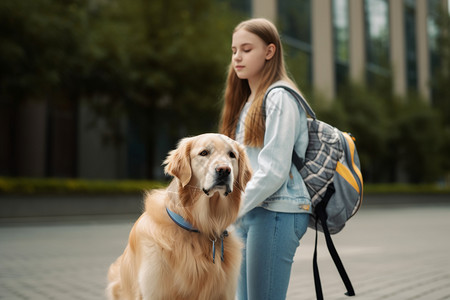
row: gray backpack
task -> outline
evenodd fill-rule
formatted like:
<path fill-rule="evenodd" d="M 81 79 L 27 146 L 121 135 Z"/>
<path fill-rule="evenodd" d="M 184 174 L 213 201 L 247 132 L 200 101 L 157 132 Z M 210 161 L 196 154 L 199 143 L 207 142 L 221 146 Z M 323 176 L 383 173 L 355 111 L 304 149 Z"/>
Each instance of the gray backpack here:
<path fill-rule="evenodd" d="M 347 289 L 347 296 L 355 295 L 353 288 L 335 248 L 330 235 L 340 232 L 348 219 L 352 217 L 358 210 L 361 204 L 363 192 L 363 182 L 359 159 L 353 137 L 348 133 L 342 132 L 338 129 L 324 122 L 317 120 L 314 112 L 301 95 L 287 85 L 277 83 L 268 88 L 263 103 L 264 103 L 269 92 L 275 88 L 283 88 L 290 92 L 310 117 L 308 123 L 309 141 L 304 160 L 293 151 L 292 161 L 302 176 L 311 198 L 313 215 L 308 226 L 316 230 L 316 239 L 313 264 L 317 299 L 323 299 L 317 262 L 317 231 L 323 231 L 329 251 Z"/>

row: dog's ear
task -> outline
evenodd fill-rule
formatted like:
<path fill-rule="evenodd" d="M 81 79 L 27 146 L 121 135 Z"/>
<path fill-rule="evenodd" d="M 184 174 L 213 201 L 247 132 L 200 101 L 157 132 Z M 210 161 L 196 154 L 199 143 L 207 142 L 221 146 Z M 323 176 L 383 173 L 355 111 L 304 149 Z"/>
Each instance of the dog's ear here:
<path fill-rule="evenodd" d="M 191 138 L 183 138 L 179 143 L 177 149 L 171 151 L 164 162 L 165 168 L 165 173 L 173 176 L 177 178 L 180 182 L 183 188 L 187 185 L 191 179 L 192 173 L 190 161 L 190 152 L 191 148 L 192 140 Z"/>
<path fill-rule="evenodd" d="M 246 185 L 251 178 L 252 174 L 252 171 L 250 163 L 245 151 L 245 149 L 240 145 L 238 145 L 239 157 L 238 164 L 239 170 L 238 181 L 239 189 L 243 192 L 246 186 Z"/>

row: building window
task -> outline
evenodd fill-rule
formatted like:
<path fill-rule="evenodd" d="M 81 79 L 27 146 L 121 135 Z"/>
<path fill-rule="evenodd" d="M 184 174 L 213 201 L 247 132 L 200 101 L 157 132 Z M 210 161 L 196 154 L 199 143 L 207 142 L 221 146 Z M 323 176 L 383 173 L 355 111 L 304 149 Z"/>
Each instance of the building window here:
<path fill-rule="evenodd" d="M 349 73 L 349 5 L 348 0 L 333 0 L 332 5 L 334 39 L 335 72 L 336 82 L 337 89 L 338 89 L 348 83 Z"/>
<path fill-rule="evenodd" d="M 367 59 L 367 81 L 370 86 L 380 86 L 387 87 L 384 85 L 389 84 L 390 71 L 389 70 L 390 63 L 389 62 L 389 6 L 387 0 L 365 0 L 365 19 Z"/>
<path fill-rule="evenodd" d="M 348 63 L 349 57 L 349 9 L 348 0 L 333 0 L 333 20 L 335 43 L 335 55 L 336 59 L 342 62 Z"/>
<path fill-rule="evenodd" d="M 427 3 L 428 16 L 427 17 L 427 28 L 429 49 L 430 69 L 430 75 L 433 79 L 430 86 L 431 90 L 431 98 L 434 104 L 438 105 L 444 101 L 445 97 L 440 97 L 440 92 L 439 90 L 440 80 L 436 78 L 442 78 L 442 75 L 448 72 L 448 69 L 443 68 L 442 64 L 449 57 L 446 54 L 446 49 L 448 49 L 448 37 L 446 37 L 448 31 L 443 30 L 448 23 L 444 22 L 444 14 L 450 14 L 450 1 L 448 1 L 448 11 L 444 11 L 445 6 L 442 0 L 429 0 Z"/>
<path fill-rule="evenodd" d="M 405 39 L 406 45 L 405 45 L 407 82 L 408 89 L 413 90 L 417 90 L 417 65 L 416 34 L 416 8 L 414 0 L 404 0 L 404 11 L 405 33 Z"/>
<path fill-rule="evenodd" d="M 429 0 L 428 3 L 428 14 L 427 23 L 428 39 L 430 55 L 431 64 L 430 65 L 432 74 L 437 67 L 439 63 L 439 46 L 438 48 L 439 40 L 439 34 L 440 36 L 439 28 L 439 24 L 440 10 L 442 9 L 441 4 L 441 0 Z"/>
<path fill-rule="evenodd" d="M 286 61 L 289 71 L 301 88 L 308 87 L 311 85 L 312 78 L 311 35 L 311 0 L 305 0 L 299 1 L 291 0 L 281 0 L 277 1 L 278 8 L 277 23 L 280 32 L 286 57 Z"/>

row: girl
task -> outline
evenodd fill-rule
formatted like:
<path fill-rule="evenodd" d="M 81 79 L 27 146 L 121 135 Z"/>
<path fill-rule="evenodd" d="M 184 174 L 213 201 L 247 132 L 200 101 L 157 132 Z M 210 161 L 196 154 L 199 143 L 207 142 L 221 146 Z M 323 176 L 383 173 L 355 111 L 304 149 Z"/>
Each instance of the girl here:
<path fill-rule="evenodd" d="M 241 208 L 240 217 L 236 227 L 244 243 L 243 258 L 238 289 L 238 299 L 267 300 L 285 299 L 288 286 L 293 259 L 300 240 L 306 231 L 309 220 L 310 206 L 310 198 L 301 176 L 292 162 L 292 153 L 294 149 L 299 156 L 303 158 L 307 147 L 308 137 L 306 114 L 293 97 L 284 88 L 276 88 L 269 93 L 263 108 L 263 98 L 265 93 L 272 84 L 283 82 L 298 91 L 293 81 L 289 79 L 285 67 L 280 37 L 274 25 L 266 19 L 250 19 L 239 24 L 235 29 L 232 36 L 232 59 L 229 69 L 225 93 L 220 132 L 244 144 L 254 172 L 253 177 L 246 186 L 244 202 Z"/>

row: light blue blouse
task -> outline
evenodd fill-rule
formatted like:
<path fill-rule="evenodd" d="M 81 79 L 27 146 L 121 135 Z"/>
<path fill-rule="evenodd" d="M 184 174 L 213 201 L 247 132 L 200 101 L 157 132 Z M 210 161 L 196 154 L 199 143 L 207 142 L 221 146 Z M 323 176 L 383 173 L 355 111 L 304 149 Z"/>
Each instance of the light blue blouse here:
<path fill-rule="evenodd" d="M 259 206 L 272 211 L 291 213 L 311 213 L 311 200 L 303 180 L 297 169 L 292 162 L 292 154 L 293 148 L 301 158 L 305 158 L 305 153 L 308 143 L 307 117 L 305 112 L 297 101 L 289 92 L 282 88 L 275 88 L 269 93 L 265 103 L 266 129 L 264 137 L 264 144 L 262 148 L 245 146 L 253 171 L 252 179 L 248 183 L 245 190 L 244 199 L 239 215 L 241 217 L 254 208 Z M 247 102 L 241 112 L 236 132 L 236 140 L 243 143 L 244 137 L 244 122 L 251 104 Z"/>

